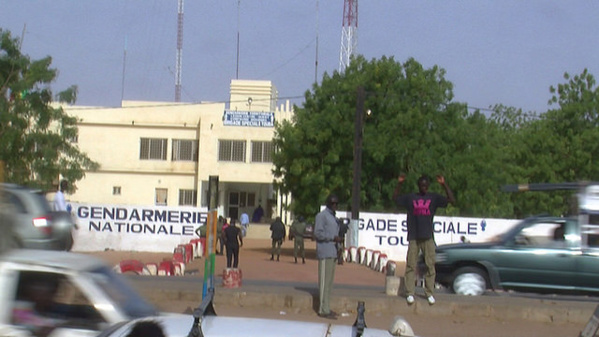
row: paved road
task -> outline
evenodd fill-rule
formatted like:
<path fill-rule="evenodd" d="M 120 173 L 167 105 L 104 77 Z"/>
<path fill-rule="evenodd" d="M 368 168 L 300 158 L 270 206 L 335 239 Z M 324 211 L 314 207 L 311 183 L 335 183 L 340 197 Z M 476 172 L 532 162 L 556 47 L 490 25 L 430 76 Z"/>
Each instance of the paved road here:
<path fill-rule="evenodd" d="M 333 310 L 345 315 L 339 318 L 341 323 L 353 324 L 358 301 L 365 301 L 368 326 L 386 329 L 395 315 L 401 315 L 409 320 L 417 334 L 424 336 L 473 336 L 577 336 L 591 316 L 597 304 L 597 298 L 578 296 L 562 296 L 498 293 L 477 297 L 465 297 L 442 292 L 436 294 L 437 304 L 429 306 L 423 296 L 418 298 L 415 305 L 408 307 L 403 297 L 386 295 L 386 276 L 359 264 L 347 263 L 337 268 L 331 306 Z M 307 241 L 307 264 L 293 264 L 292 242 L 284 243 L 281 262 L 270 261 L 268 240 L 245 240 L 245 245 L 242 249 L 240 267 L 243 274 L 242 287 L 232 289 L 223 288 L 219 274 L 215 276 L 216 293 L 215 304 L 219 313 L 260 317 L 281 317 L 290 319 L 319 320 L 315 313 L 317 302 L 317 266 L 314 243 Z M 164 310 L 180 312 L 196 307 L 200 303 L 205 259 L 196 259 L 186 266 L 187 276 L 163 277 L 131 276 L 131 280 L 144 296 Z M 137 259 L 143 262 L 153 262 L 168 258 L 170 254 L 127 252 L 99 252 L 95 254 L 113 265 L 124 259 Z M 226 263 L 224 256 L 216 256 L 216 272 L 222 271 Z M 397 275 L 403 274 L 403 265 L 398 263 Z"/>

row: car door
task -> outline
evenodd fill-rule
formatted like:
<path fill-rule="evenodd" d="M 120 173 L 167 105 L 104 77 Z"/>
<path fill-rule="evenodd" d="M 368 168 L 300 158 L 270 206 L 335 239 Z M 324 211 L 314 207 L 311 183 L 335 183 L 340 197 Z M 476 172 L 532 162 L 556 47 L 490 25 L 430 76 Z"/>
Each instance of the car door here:
<path fill-rule="evenodd" d="M 581 225 L 580 228 L 579 236 L 581 240 L 581 255 L 577 262 L 577 275 L 576 282 L 580 290 L 586 291 L 599 292 L 599 215 L 595 212 L 588 212 L 579 217 Z"/>
<path fill-rule="evenodd" d="M 16 327 L 27 329 L 35 335 L 42 334 L 52 331 L 52 336 L 96 336 L 100 330 L 109 324 L 90 301 L 85 294 L 68 275 L 48 270 L 34 270 L 14 269 L 12 274 L 15 281 L 14 296 L 4 304 L 11 310 L 6 314 L 7 322 Z"/>
<path fill-rule="evenodd" d="M 580 256 L 577 260 L 577 274 L 575 280 L 577 286 L 579 290 L 586 291 L 599 292 L 599 247 L 587 247 L 582 250 Z"/>
<path fill-rule="evenodd" d="M 570 289 L 575 287 L 574 281 L 576 274 L 576 261 L 580 254 L 579 250 L 574 248 L 571 242 L 567 240 L 565 235 L 557 235 L 562 231 L 574 224 L 563 219 L 544 219 L 540 218 L 525 226 L 511 238 L 506 241 L 504 246 L 496 252 L 495 261 L 502 286 L 509 288 L 521 287 L 543 289 Z"/>

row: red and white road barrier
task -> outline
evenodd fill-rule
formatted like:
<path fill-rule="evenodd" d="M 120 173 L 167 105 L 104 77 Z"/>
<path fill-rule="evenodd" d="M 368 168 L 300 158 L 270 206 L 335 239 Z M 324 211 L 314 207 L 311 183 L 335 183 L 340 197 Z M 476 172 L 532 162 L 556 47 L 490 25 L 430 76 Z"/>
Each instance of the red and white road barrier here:
<path fill-rule="evenodd" d="M 357 263 L 358 261 L 357 251 L 357 247 L 353 246 L 350 246 L 349 249 L 349 262 L 352 262 Z"/>
<path fill-rule="evenodd" d="M 359 247 L 358 250 L 358 258 L 357 263 L 362 264 L 364 264 L 366 252 L 366 248 L 364 247 Z"/>
<path fill-rule="evenodd" d="M 351 261 L 348 259 L 350 258 L 349 253 L 349 249 L 347 248 L 345 248 L 343 252 L 343 261 L 347 262 Z"/>
<path fill-rule="evenodd" d="M 369 266 L 371 269 L 376 270 L 376 265 L 377 267 L 379 257 L 381 253 L 379 250 L 373 250 L 372 255 L 372 259 Z"/>
<path fill-rule="evenodd" d="M 242 283 L 242 273 L 240 269 L 236 268 L 226 268 L 223 272 L 223 278 L 222 276 L 223 287 L 226 288 L 237 288 L 241 287 Z"/>
<path fill-rule="evenodd" d="M 385 271 L 387 274 L 388 275 L 394 276 L 396 271 L 396 262 L 391 260 L 389 262 L 388 260 L 386 267 L 386 271 Z"/>
<path fill-rule="evenodd" d="M 387 265 L 388 261 L 388 258 L 386 254 L 381 253 L 379 256 L 376 268 L 374 269 L 376 270 L 383 273 L 386 272 Z"/>
<path fill-rule="evenodd" d="M 135 273 L 139 275 L 150 275 L 150 273 L 146 267 L 141 261 L 137 260 L 123 260 L 113 268 L 114 271 L 118 273 L 124 273 L 131 272 Z"/>
<path fill-rule="evenodd" d="M 369 267 L 372 260 L 373 254 L 373 250 L 371 249 L 366 249 L 365 255 L 365 259 L 363 263 L 365 266 Z"/>
<path fill-rule="evenodd" d="M 152 263 L 146 263 L 146 267 L 148 270 L 151 276 L 156 276 L 158 272 L 158 264 L 156 263 L 150 262 Z"/>

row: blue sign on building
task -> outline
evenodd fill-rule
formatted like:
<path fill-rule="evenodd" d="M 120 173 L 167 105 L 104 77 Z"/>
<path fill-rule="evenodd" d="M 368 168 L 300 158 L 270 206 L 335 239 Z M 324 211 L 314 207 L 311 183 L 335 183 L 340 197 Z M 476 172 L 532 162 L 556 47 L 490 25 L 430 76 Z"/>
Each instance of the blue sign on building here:
<path fill-rule="evenodd" d="M 274 116 L 274 112 L 262 112 L 240 111 L 225 110 L 223 116 L 223 125 L 228 126 L 237 126 L 260 127 L 274 127 L 275 118 Z"/>

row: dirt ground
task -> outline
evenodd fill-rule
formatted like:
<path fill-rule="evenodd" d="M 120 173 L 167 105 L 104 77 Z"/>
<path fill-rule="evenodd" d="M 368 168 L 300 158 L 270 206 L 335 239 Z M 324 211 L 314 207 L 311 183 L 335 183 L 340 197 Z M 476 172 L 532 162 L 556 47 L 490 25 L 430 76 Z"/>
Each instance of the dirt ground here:
<path fill-rule="evenodd" d="M 366 313 L 366 322 L 368 327 L 388 329 L 394 317 L 400 315 L 409 322 L 417 336 L 466 337 L 470 336 L 483 337 L 553 337 L 576 337 L 584 327 L 578 324 L 566 323 L 550 323 L 534 322 L 517 319 L 499 320 L 494 318 L 455 316 L 436 316 L 432 318 L 425 315 L 412 312 L 401 312 L 398 307 L 394 312 L 376 313 Z M 288 241 L 284 242 L 280 262 L 270 261 L 270 240 L 250 239 L 245 241 L 240 254 L 240 268 L 243 274 L 243 279 L 310 282 L 317 283 L 317 262 L 315 258 L 315 242 L 306 241 L 306 264 L 294 264 L 293 259 L 293 243 Z M 252 308 L 218 306 L 216 309 L 219 315 L 270 318 L 322 322 L 331 322 L 318 317 L 315 312 L 289 312 L 266 308 L 259 311 Z M 385 286 L 385 275 L 354 263 L 346 263 L 337 267 L 335 282 L 352 285 L 368 285 Z M 161 261 L 172 256 L 172 254 L 164 253 L 106 251 L 90 253 L 114 265 L 125 259 L 137 259 L 144 263 Z M 198 303 L 186 301 L 169 301 L 165 299 L 154 304 L 163 311 L 184 312 L 189 308 L 197 307 Z M 201 277 L 204 264 L 204 259 L 197 259 L 186 265 L 186 270 Z M 348 325 L 355 323 L 354 313 L 340 316 L 334 323 Z M 216 259 L 216 271 L 223 270 L 226 265 L 226 257 L 218 255 Z M 396 275 L 403 275 L 404 265 L 398 261 Z"/>

